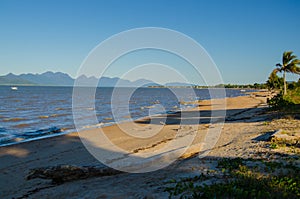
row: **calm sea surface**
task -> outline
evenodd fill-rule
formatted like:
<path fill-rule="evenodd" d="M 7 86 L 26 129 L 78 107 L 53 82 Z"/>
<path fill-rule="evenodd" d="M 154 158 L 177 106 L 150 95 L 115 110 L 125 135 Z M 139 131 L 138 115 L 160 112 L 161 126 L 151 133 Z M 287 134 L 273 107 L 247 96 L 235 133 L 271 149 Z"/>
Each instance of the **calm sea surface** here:
<path fill-rule="evenodd" d="M 4 146 L 9 144 L 62 134 L 76 131 L 73 119 L 72 104 L 72 99 L 73 87 L 46 87 L 38 86 L 34 87 L 28 86 L 20 86 L 17 90 L 13 90 L 8 86 L 0 86 L 0 146 Z M 141 88 L 134 90 L 128 101 L 126 98 L 129 92 L 132 92 L 132 88 L 119 88 L 118 93 L 114 96 L 115 114 L 112 114 L 111 103 L 113 88 L 97 88 L 95 95 L 95 103 L 89 105 L 83 104 L 82 110 L 93 110 L 98 120 L 99 124 L 89 123 L 90 115 L 82 115 L 81 119 L 85 125 L 78 127 L 82 129 L 112 124 L 116 121 L 128 120 L 129 118 L 136 119 L 150 115 L 183 109 L 192 106 L 191 104 L 178 103 L 181 101 L 185 102 L 202 99 L 210 99 L 209 91 L 206 89 L 189 89 L 179 88 L 170 90 L 166 88 Z M 226 89 L 226 96 L 229 97 L 244 95 L 240 90 Z M 178 99 L 172 90 L 176 92 Z M 222 97 L 216 95 L 214 98 Z M 85 90 L 90 88 L 81 88 Z M 81 96 L 84 100 L 84 96 Z"/>

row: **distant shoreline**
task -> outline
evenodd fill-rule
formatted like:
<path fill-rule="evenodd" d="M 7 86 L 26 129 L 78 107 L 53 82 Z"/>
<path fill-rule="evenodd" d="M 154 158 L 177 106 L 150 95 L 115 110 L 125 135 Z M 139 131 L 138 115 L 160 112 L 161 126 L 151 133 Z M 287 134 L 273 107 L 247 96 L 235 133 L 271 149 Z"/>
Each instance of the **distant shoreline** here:
<path fill-rule="evenodd" d="M 99 86 L 95 87 L 89 86 L 77 86 L 77 88 L 138 88 L 144 88 L 155 89 L 166 88 L 166 89 L 170 88 L 174 88 L 185 89 L 183 88 L 190 89 L 223 89 L 242 90 L 252 90 L 263 91 L 267 91 L 267 89 L 263 89 L 245 88 L 231 88 L 221 87 L 207 86 L 209 87 L 202 86 L 198 87 L 180 86 L 172 86 L 154 87 L 147 87 L 149 86 L 143 87 L 125 87 L 127 86 L 122 87 L 104 86 L 103 87 Z M 72 85 L 27 85 L 21 84 L 23 85 L 13 84 L 6 84 L 8 85 L 2 84 L 1 87 L 11 87 L 15 86 L 20 87 L 66 87 L 73 88 L 76 86 Z"/>

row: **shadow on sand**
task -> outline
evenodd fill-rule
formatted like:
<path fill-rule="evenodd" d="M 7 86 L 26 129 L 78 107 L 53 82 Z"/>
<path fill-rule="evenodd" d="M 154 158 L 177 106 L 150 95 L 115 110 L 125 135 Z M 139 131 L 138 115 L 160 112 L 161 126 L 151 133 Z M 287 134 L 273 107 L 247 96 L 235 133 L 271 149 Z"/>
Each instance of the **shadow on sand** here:
<path fill-rule="evenodd" d="M 24 143 L 6 147 L 0 147 L 0 198 L 20 198 L 35 197 L 35 194 L 47 190 L 51 190 L 53 194 L 58 190 L 57 194 L 65 190 L 65 194 L 79 193 L 94 192 L 111 193 L 123 189 L 125 195 L 136 192 L 142 187 L 151 191 L 151 187 L 159 186 L 165 180 L 187 176 L 193 176 L 198 175 L 203 171 L 196 171 L 190 168 L 190 163 L 196 164 L 200 167 L 207 166 L 204 160 L 220 159 L 220 157 L 210 157 L 208 156 L 203 159 L 192 157 L 191 158 L 177 161 L 163 169 L 148 173 L 135 174 L 133 173 L 122 173 L 115 176 L 97 177 L 89 179 L 86 181 L 75 181 L 69 182 L 59 185 L 51 185 L 50 180 L 34 179 L 27 182 L 26 177 L 31 169 L 42 167 L 46 167 L 59 165 L 94 166 L 106 168 L 106 166 L 101 163 L 90 154 L 84 146 L 78 136 L 65 135 L 56 137 Z M 261 112 L 263 108 L 254 108 L 252 109 L 234 109 L 225 111 L 223 110 L 218 110 L 213 113 L 209 111 L 189 111 L 177 112 L 172 114 L 157 116 L 142 120 L 136 121 L 136 123 L 161 125 L 163 120 L 165 125 L 171 125 L 183 123 L 188 124 L 205 124 L 211 122 L 211 116 L 214 115 L 216 119 L 224 119 L 228 122 L 253 122 L 252 117 L 257 120 L 263 120 L 259 115 L 253 113 Z M 146 161 L 141 158 L 141 162 Z M 225 112 L 227 116 L 224 118 Z M 221 148 L 225 146 L 218 146 Z M 125 154 L 118 154 L 122 156 Z"/>

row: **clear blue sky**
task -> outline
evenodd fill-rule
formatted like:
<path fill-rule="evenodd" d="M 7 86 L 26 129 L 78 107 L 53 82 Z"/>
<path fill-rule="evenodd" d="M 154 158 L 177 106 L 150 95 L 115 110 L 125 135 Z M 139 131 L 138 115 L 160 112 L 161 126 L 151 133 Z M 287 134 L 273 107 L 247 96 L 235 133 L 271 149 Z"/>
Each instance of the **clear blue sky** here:
<path fill-rule="evenodd" d="M 0 0 L 0 76 L 12 72 L 16 74 L 25 73 L 41 73 L 49 70 L 65 72 L 74 77 L 80 65 L 89 52 L 102 41 L 112 35 L 129 29 L 141 27 L 162 27 L 179 31 L 191 37 L 201 44 L 209 53 L 219 68 L 225 83 L 245 83 L 264 82 L 276 63 L 280 62 L 283 51 L 292 49 L 300 58 L 300 1 L 296 0 L 218 0 L 196 1 L 156 0 L 121 1 L 109 0 L 105 1 L 55 0 Z M 290 79 L 297 78 L 297 76 L 289 76 Z"/>

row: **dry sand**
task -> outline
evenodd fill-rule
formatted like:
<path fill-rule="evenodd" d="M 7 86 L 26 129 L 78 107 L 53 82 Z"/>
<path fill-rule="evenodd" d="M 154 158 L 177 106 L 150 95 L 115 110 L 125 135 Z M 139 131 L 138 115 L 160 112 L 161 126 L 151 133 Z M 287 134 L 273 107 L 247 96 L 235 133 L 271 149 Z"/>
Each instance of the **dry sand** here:
<path fill-rule="evenodd" d="M 116 125 L 100 129 L 109 137 L 110 141 L 129 153 L 116 158 L 106 160 L 116 166 L 126 163 L 127 169 L 141 169 L 139 165 L 131 164 L 128 154 L 138 156 L 148 152 L 157 152 L 173 140 L 179 140 L 193 133 L 197 134 L 192 144 L 179 159 L 167 167 L 159 170 L 147 173 L 124 173 L 112 176 L 96 177 L 68 182 L 59 185 L 51 184 L 51 180 L 40 179 L 26 180 L 26 177 L 31 169 L 64 164 L 81 166 L 90 165 L 105 166 L 90 154 L 82 143 L 77 133 L 34 141 L 6 147 L 0 147 L 0 198 L 167 198 L 169 194 L 163 191 L 168 180 L 195 176 L 208 171 L 216 166 L 214 160 L 223 157 L 231 157 L 256 158 L 259 150 L 263 151 L 268 149 L 261 149 L 261 142 L 254 140 L 266 130 L 263 124 L 270 117 L 264 113 L 267 95 L 263 94 L 251 95 L 226 99 L 226 116 L 224 126 L 218 126 L 223 117 L 218 117 L 210 124 L 211 106 L 214 105 L 220 116 L 224 113 L 222 105 L 222 99 L 200 102 L 198 107 L 185 112 L 164 116 L 158 116 L 151 118 L 151 124 L 148 124 L 150 118 L 134 122 L 124 123 L 122 127 L 133 134 L 129 136 Z M 216 144 L 204 158 L 199 158 L 196 154 L 203 154 L 204 150 L 210 148 L 202 144 L 211 129 L 222 129 Z M 99 129 L 92 129 L 79 134 L 93 136 L 99 133 Z M 165 160 L 170 151 L 158 154 L 158 161 Z M 175 136 L 181 130 L 181 137 Z M 146 167 L 152 164 L 143 163 Z M 184 120 L 189 122 L 180 124 Z M 155 134 L 158 128 L 160 133 Z M 142 136 L 139 139 L 133 136 Z M 178 120 L 181 113 L 182 119 Z M 267 153 L 259 153 L 263 156 Z M 179 149 L 178 153 L 183 151 Z"/>

